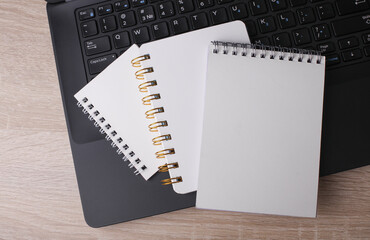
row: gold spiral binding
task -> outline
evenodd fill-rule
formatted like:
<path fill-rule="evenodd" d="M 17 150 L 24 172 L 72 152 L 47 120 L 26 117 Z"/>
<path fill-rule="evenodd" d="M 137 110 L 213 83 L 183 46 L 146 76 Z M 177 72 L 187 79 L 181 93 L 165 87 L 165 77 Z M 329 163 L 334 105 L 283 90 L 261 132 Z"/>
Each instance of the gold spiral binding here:
<path fill-rule="evenodd" d="M 146 96 L 142 98 L 143 104 L 146 105 L 151 105 L 151 103 L 149 103 L 153 100 L 157 100 L 161 98 L 160 95 L 161 94 L 152 94 L 147 96 Z"/>
<path fill-rule="evenodd" d="M 148 126 L 149 127 L 149 131 L 152 132 L 158 132 L 158 127 L 164 127 L 168 126 L 168 125 L 167 121 L 160 121 L 153 123 Z"/>
<path fill-rule="evenodd" d="M 183 181 L 182 178 L 183 177 L 173 177 L 175 178 L 170 178 L 161 180 L 163 186 L 164 185 L 168 185 L 178 183 Z"/>
<path fill-rule="evenodd" d="M 168 135 L 164 135 L 156 137 L 152 139 L 154 145 L 161 145 L 162 143 L 162 141 L 167 141 L 172 139 L 170 134 L 166 134 Z"/>
<path fill-rule="evenodd" d="M 150 59 L 150 55 L 148 54 L 144 55 L 143 55 L 133 59 L 131 62 L 133 67 L 141 67 L 141 62 L 146 60 Z"/>
<path fill-rule="evenodd" d="M 139 91 L 145 93 L 149 91 L 148 87 L 157 86 L 157 80 L 151 80 L 141 83 L 138 87 Z M 141 62 L 150 59 L 150 54 L 146 54 L 133 59 L 132 59 L 131 63 L 133 67 L 137 68 L 142 67 Z M 146 68 L 143 68 L 135 72 L 136 79 L 141 80 L 145 80 L 145 74 L 154 72 L 154 70 L 151 66 Z M 151 123 L 148 127 L 150 132 L 158 132 L 160 127 L 164 127 L 168 126 L 167 121 L 156 121 L 158 122 Z M 162 159 L 166 157 L 166 155 L 171 155 L 175 154 L 175 148 L 168 148 L 170 149 L 165 149 L 155 152 L 156 158 L 158 159 Z M 161 145 L 163 141 L 168 141 L 173 139 L 169 133 L 164 135 L 158 136 L 153 138 L 152 141 L 154 145 Z M 145 113 L 147 119 L 154 119 L 156 114 L 165 112 L 163 107 L 157 107 L 159 108 L 154 108 L 147 111 Z M 143 105 L 151 105 L 151 101 L 161 99 L 161 97 L 159 93 L 155 94 L 151 94 L 142 98 Z M 167 172 L 171 169 L 178 168 L 179 166 L 177 162 L 172 163 L 168 163 L 158 167 L 158 172 Z M 169 185 L 177 183 L 184 181 L 181 176 L 178 177 L 170 178 L 161 180 L 162 185 Z"/>
<path fill-rule="evenodd" d="M 151 80 L 153 81 L 148 81 L 143 83 L 138 86 L 140 92 L 148 92 L 148 87 L 155 86 L 157 85 L 157 81 L 155 80 Z"/>
<path fill-rule="evenodd" d="M 170 155 L 175 154 L 175 149 L 173 148 L 169 149 L 167 149 L 161 150 L 155 153 L 156 154 L 156 158 L 160 159 L 165 158 L 166 155 Z"/>
<path fill-rule="evenodd" d="M 173 163 L 171 163 L 162 165 L 158 167 L 159 170 L 157 171 L 162 172 L 168 172 L 170 168 L 171 169 L 178 168 L 179 166 L 177 162 Z"/>
<path fill-rule="evenodd" d="M 160 108 L 155 108 L 147 111 L 145 112 L 147 120 L 148 119 L 154 119 L 154 115 L 159 113 L 163 113 L 164 112 L 164 108 L 162 107 L 158 107 Z"/>
<path fill-rule="evenodd" d="M 138 70 L 135 74 L 137 79 L 140 80 L 144 80 L 144 74 L 150 73 L 154 72 L 154 69 L 151 67 L 147 67 L 149 68 L 145 68 Z"/>

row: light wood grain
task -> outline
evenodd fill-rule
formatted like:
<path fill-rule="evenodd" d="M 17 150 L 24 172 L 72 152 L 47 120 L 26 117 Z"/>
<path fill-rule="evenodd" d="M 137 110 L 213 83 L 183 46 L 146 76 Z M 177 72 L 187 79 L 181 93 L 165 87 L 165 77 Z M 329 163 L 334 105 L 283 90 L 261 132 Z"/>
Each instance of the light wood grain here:
<path fill-rule="evenodd" d="M 320 178 L 318 213 L 318 217 L 313 219 L 201 210 L 192 208 L 97 229 L 90 228 L 84 222 L 66 129 L 47 20 L 44 0 L 0 0 L 0 225 L 0 239 L 190 239 L 370 239 L 370 166 Z"/>

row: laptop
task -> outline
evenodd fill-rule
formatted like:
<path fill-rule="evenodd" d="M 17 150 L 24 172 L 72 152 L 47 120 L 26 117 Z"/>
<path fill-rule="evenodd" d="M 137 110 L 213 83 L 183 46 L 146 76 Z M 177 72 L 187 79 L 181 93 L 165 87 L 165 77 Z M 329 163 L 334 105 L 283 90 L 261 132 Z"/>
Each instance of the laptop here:
<path fill-rule="evenodd" d="M 76 105 L 75 94 L 134 43 L 139 44 L 235 20 L 242 20 L 245 24 L 252 42 L 284 47 L 321 50 L 327 59 L 320 174 L 322 176 L 370 164 L 370 4 L 368 0 L 231 0 L 46 0 L 50 28 L 66 120 L 85 220 L 90 227 L 99 227 L 194 206 L 196 193 L 191 193 L 183 195 L 177 194 L 169 187 L 164 187 L 159 183 L 163 176 L 155 176 L 148 182 L 134 175 L 131 169 L 127 167 L 105 139 Z M 97 47 L 91 52 L 87 47 L 87 41 Z"/>

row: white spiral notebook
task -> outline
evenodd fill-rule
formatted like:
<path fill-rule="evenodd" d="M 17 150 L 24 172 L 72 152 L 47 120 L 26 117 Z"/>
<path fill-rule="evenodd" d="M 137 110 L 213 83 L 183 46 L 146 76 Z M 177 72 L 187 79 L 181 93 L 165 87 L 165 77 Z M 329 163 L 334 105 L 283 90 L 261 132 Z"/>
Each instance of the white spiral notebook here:
<path fill-rule="evenodd" d="M 319 170 L 325 64 L 325 59 L 318 52 L 293 49 L 286 49 L 246 44 L 235 44 L 215 42 L 209 49 L 203 134 L 198 188 L 196 206 L 200 208 L 308 217 L 315 217 L 316 212 Z"/>
<path fill-rule="evenodd" d="M 140 48 L 135 44 L 129 49 L 91 82 L 75 95 L 79 104 L 101 130 L 101 132 L 107 134 L 107 139 L 112 141 L 112 145 L 123 158 L 133 168 L 147 180 L 158 171 L 164 172 L 169 171 L 170 177 L 161 181 L 164 185 L 173 184 L 174 190 L 178 193 L 188 193 L 196 190 L 197 186 L 203 113 L 206 72 L 206 62 L 209 42 L 213 39 L 221 39 L 229 41 L 249 41 L 245 25 L 240 21 L 236 21 L 144 44 Z"/>

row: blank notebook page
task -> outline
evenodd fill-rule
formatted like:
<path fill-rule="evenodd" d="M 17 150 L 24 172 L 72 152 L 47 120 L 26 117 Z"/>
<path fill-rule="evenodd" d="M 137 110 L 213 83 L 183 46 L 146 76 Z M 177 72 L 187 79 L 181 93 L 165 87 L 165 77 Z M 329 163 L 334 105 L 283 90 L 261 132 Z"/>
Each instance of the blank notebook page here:
<path fill-rule="evenodd" d="M 318 186 L 321 131 L 325 61 L 319 64 L 313 59 L 312 63 L 307 63 L 308 56 L 304 56 L 303 61 L 299 63 L 296 55 L 293 61 L 272 59 L 267 56 L 262 59 L 257 51 L 256 57 L 241 56 L 240 51 L 235 57 L 230 50 L 227 54 L 212 52 L 212 46 L 209 51 L 204 121 L 199 180 L 196 206 L 200 208 L 296 216 L 315 217 Z"/>

